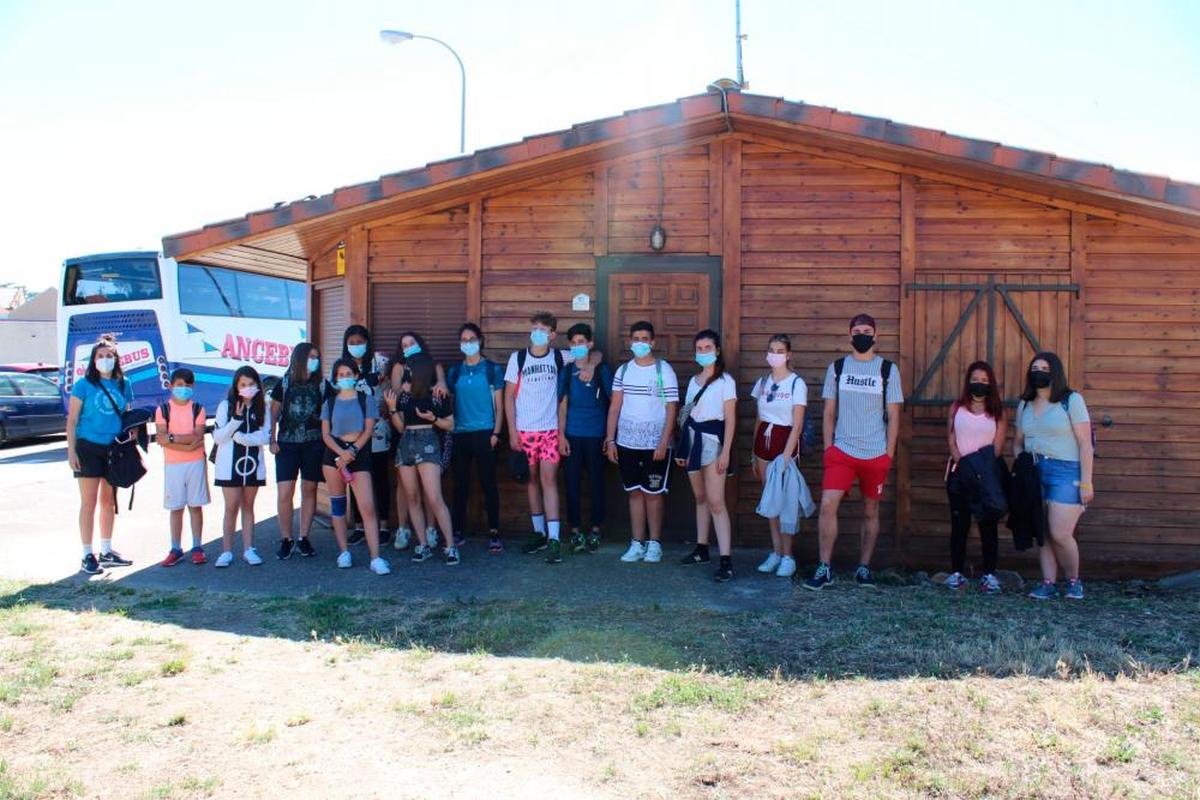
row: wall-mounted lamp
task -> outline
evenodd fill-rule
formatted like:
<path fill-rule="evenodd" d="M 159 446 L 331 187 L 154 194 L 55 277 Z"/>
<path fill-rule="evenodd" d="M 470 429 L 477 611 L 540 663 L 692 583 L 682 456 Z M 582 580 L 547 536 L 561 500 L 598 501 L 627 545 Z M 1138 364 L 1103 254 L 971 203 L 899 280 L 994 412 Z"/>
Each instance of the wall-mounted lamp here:
<path fill-rule="evenodd" d="M 666 232 L 662 225 L 658 223 L 652 230 L 650 234 L 649 241 L 651 249 L 657 252 L 662 251 L 665 245 L 666 237 Z"/>

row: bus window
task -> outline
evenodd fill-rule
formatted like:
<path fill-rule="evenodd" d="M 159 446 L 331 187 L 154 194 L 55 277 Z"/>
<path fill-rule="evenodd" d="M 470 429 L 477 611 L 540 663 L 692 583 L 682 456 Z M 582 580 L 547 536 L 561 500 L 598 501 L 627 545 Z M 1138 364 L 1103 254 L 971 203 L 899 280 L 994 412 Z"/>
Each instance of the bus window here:
<path fill-rule="evenodd" d="M 236 272 L 236 279 L 243 316 L 273 319 L 290 319 L 289 301 L 285 280 L 246 272 Z"/>
<path fill-rule="evenodd" d="M 192 264 L 178 264 L 178 288 L 181 313 L 207 316 L 240 317 L 238 294 L 234 273 L 224 269 Z"/>
<path fill-rule="evenodd" d="M 288 280 L 286 282 L 290 304 L 291 319 L 303 321 L 307 319 L 307 289 L 306 284 L 301 282 Z"/>
<path fill-rule="evenodd" d="M 162 289 L 156 257 L 140 258 L 97 259 L 68 264 L 66 268 L 62 304 L 69 306 L 102 303 L 155 300 L 162 298 Z"/>

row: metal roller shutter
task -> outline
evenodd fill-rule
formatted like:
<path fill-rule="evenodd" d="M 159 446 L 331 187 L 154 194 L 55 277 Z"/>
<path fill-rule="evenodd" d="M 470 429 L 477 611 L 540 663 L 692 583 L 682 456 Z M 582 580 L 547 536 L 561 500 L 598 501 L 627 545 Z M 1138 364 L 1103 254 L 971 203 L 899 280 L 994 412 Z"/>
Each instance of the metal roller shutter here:
<path fill-rule="evenodd" d="M 410 330 L 419 333 L 425 340 L 435 360 L 445 365 L 459 360 L 458 330 L 466 317 L 466 284 L 462 282 L 423 282 L 419 283 L 376 283 L 371 288 L 371 321 L 375 347 L 391 354 L 403 333 Z"/>
<path fill-rule="evenodd" d="M 322 354 L 322 359 L 326 372 L 341 355 L 343 334 L 347 324 L 347 308 L 344 284 L 319 289 L 315 292 L 320 324 L 319 324 L 317 344 Z"/>

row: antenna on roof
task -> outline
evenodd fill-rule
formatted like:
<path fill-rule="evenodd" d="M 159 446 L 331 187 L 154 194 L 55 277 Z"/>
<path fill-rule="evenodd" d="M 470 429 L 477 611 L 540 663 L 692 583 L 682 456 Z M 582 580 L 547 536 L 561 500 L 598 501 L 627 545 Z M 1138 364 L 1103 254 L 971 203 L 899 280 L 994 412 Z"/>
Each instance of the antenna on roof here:
<path fill-rule="evenodd" d="M 747 37 L 741 32 L 741 0 L 735 0 L 736 55 L 736 66 L 737 82 L 740 89 L 747 89 L 749 86 L 744 77 L 742 51 L 742 43 Z"/>

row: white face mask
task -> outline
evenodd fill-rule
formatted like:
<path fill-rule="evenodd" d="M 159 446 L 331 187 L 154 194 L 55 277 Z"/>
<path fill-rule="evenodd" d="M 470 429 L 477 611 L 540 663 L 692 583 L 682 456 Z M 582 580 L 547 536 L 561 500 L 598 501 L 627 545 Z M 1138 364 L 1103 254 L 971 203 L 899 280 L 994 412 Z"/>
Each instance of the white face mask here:
<path fill-rule="evenodd" d="M 103 374 L 110 374 L 115 368 L 116 360 L 112 357 L 97 357 L 95 360 L 95 365 L 99 372 Z"/>

